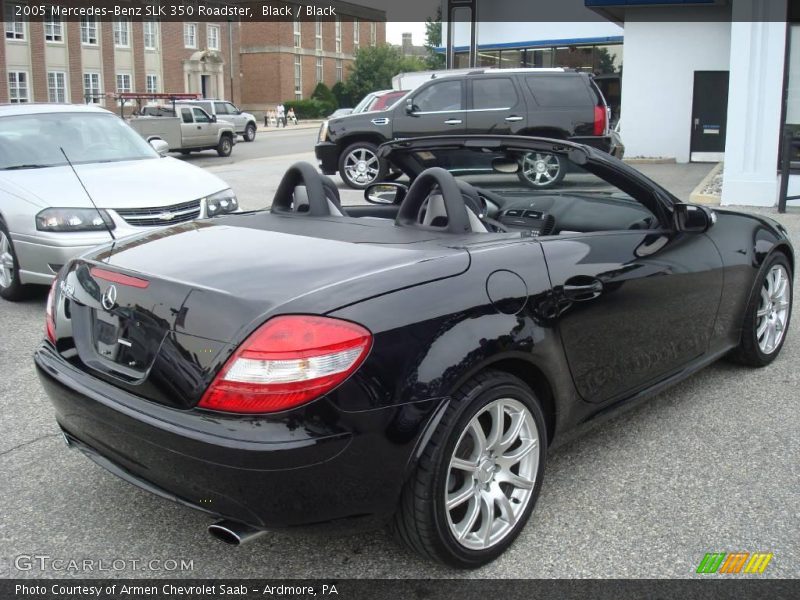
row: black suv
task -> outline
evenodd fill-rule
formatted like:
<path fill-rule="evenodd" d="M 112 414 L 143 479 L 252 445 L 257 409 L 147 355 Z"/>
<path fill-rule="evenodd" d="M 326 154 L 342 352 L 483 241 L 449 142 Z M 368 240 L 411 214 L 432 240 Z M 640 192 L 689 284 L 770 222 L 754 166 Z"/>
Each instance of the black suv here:
<path fill-rule="evenodd" d="M 440 76 L 424 83 L 386 110 L 344 116 L 323 123 L 315 150 L 322 172 L 329 175 L 338 172 L 348 186 L 359 189 L 386 178 L 391 168 L 376 152 L 378 145 L 389 140 L 434 135 L 473 134 L 513 134 L 565 139 L 586 144 L 619 155 L 622 149 L 613 143 L 609 129 L 607 105 L 600 90 L 589 75 L 562 69 L 479 69 L 472 72 Z M 536 153 L 525 156 L 519 174 L 521 181 L 531 187 L 546 188 L 557 184 L 564 178 L 566 166 L 557 155 Z"/>

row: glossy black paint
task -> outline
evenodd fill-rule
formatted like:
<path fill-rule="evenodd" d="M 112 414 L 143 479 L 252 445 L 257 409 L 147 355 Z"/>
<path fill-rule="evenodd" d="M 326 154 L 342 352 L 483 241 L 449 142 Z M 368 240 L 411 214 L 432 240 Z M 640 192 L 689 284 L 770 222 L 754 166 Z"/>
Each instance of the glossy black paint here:
<path fill-rule="evenodd" d="M 394 513 L 401 489 L 452 394 L 470 377 L 487 368 L 507 370 L 528 382 L 544 405 L 549 439 L 561 443 L 586 423 L 675 382 L 733 348 L 740 341 L 742 316 L 762 264 L 771 252 L 782 251 L 795 261 L 785 230 L 769 219 L 717 209 L 717 222 L 705 233 L 684 233 L 673 224 L 673 196 L 622 163 L 591 149 L 573 146 L 590 160 L 626 179 L 632 189 L 648 190 L 660 227 L 645 231 L 596 232 L 536 238 L 522 233 L 456 235 L 393 226 L 393 222 L 354 218 L 363 211 L 396 207 L 362 207 L 346 217 L 311 217 L 265 213 L 239 214 L 176 227 L 110 245 L 68 265 L 56 285 L 56 347 L 45 341 L 34 355 L 39 376 L 54 405 L 59 424 L 78 446 L 132 483 L 212 513 L 262 527 L 285 527 L 364 518 L 384 520 Z M 270 316 L 294 313 L 324 314 L 360 323 L 374 334 L 372 351 L 357 373 L 331 393 L 297 409 L 269 415 L 231 416 L 193 408 L 213 377 L 240 343 Z M 124 364 L 99 350 L 93 316 L 103 311 L 138 345 L 141 364 Z M 117 306 L 105 311 L 99 302 L 109 283 L 91 275 L 92 265 L 148 280 L 144 290 L 118 285 Z M 520 138 L 502 141 L 534 148 L 564 143 Z M 397 143 L 395 151 L 434 144 L 435 140 Z"/>

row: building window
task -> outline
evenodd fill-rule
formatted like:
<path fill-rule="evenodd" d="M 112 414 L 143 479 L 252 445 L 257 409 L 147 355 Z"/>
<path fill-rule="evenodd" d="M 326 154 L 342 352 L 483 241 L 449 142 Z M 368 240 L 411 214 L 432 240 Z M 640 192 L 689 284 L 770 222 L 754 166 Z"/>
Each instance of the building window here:
<path fill-rule="evenodd" d="M 4 4 L 4 11 L 5 39 L 16 40 L 25 40 L 25 25 L 23 20 L 17 17 L 15 9 L 15 5 L 9 4 Z"/>
<path fill-rule="evenodd" d="M 130 47 L 130 23 L 126 20 L 113 22 L 113 34 L 115 47 Z"/>
<path fill-rule="evenodd" d="M 370 46 L 377 46 L 377 22 L 370 22 Z"/>
<path fill-rule="evenodd" d="M 343 81 L 343 60 L 341 59 L 337 59 L 336 62 L 336 81 L 339 82 Z"/>
<path fill-rule="evenodd" d="M 144 46 L 146 50 L 156 50 L 158 47 L 158 25 L 156 21 L 152 20 L 145 20 L 143 24 Z"/>
<path fill-rule="evenodd" d="M 28 80 L 28 76 L 27 72 L 21 71 L 9 71 L 8 76 L 9 98 L 11 103 L 25 103 L 29 102 Z"/>
<path fill-rule="evenodd" d="M 207 45 L 208 49 L 213 50 L 220 51 L 220 30 L 219 26 L 215 25 L 208 25 L 207 30 Z"/>
<path fill-rule="evenodd" d="M 360 23 L 358 18 L 353 18 L 353 35 L 354 49 L 357 50 L 360 43 Z"/>
<path fill-rule="evenodd" d="M 315 23 L 315 47 L 318 52 L 321 52 L 323 48 L 322 27 L 322 22 L 318 18 Z"/>
<path fill-rule="evenodd" d="M 197 48 L 197 23 L 184 23 L 184 47 L 191 49 Z"/>
<path fill-rule="evenodd" d="M 86 103 L 101 104 L 102 100 L 100 84 L 100 73 L 84 73 L 83 77 L 84 81 L 84 98 Z"/>
<path fill-rule="evenodd" d="M 301 46 L 301 21 L 293 21 L 294 47 L 299 49 Z"/>
<path fill-rule="evenodd" d="M 44 29 L 46 42 L 62 43 L 64 39 L 63 34 L 63 24 L 60 18 L 48 18 L 44 20 Z"/>
<path fill-rule="evenodd" d="M 154 74 L 146 74 L 146 93 L 151 94 L 155 94 L 159 92 L 158 83 L 158 76 Z"/>
<path fill-rule="evenodd" d="M 316 58 L 316 82 L 319 83 L 323 81 L 323 67 L 324 69 L 323 62 L 324 60 L 321 56 Z"/>
<path fill-rule="evenodd" d="M 342 24 L 340 19 L 337 15 L 335 22 L 335 50 L 338 54 L 342 52 Z"/>
<path fill-rule="evenodd" d="M 116 74 L 117 89 L 117 93 L 128 93 L 132 91 L 131 86 L 131 74 Z"/>
<path fill-rule="evenodd" d="M 64 103 L 67 101 L 66 96 L 66 77 L 64 72 L 47 72 L 48 94 L 48 98 L 49 102 Z"/>
<path fill-rule="evenodd" d="M 296 55 L 294 59 L 294 73 L 295 95 L 295 99 L 301 100 L 303 96 L 302 89 L 302 58 L 300 55 Z"/>
<path fill-rule="evenodd" d="M 80 22 L 81 40 L 82 44 L 91 45 L 98 45 L 98 30 L 96 17 L 83 17 Z"/>

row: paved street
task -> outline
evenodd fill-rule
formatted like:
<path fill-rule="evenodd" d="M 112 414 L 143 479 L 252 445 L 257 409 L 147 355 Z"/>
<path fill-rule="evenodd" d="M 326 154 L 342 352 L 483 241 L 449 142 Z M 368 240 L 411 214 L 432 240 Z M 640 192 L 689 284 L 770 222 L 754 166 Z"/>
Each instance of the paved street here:
<path fill-rule="evenodd" d="M 43 335 L 45 289 L 36 298 L 16 305 L 0 301 L 0 479 L 3 489 L 0 529 L 0 577 L 82 576 L 119 577 L 396 577 L 400 578 L 491 577 L 691 577 L 705 552 L 762 551 L 775 553 L 763 577 L 800 577 L 800 401 L 800 318 L 793 321 L 782 355 L 772 366 L 756 371 L 721 362 L 550 454 L 543 490 L 533 517 L 514 546 L 496 562 L 475 572 L 457 572 L 419 560 L 395 544 L 385 532 L 333 538 L 317 534 L 276 532 L 240 548 L 227 547 L 206 534 L 211 518 L 143 492 L 109 474 L 63 444 L 49 404 L 36 379 L 30 356 Z M 230 181 L 246 209 L 268 204 L 281 173 L 295 160 L 312 160 L 316 129 L 290 130 L 260 134 L 255 144 L 238 144 L 230 161 L 211 154 L 187 158 Z M 125 569 L 91 573 L 71 573 L 51 569 L 20 571 L 13 565 L 18 555 L 42 555 L 69 560 L 193 560 L 193 571 L 173 572 Z M 641 168 L 657 181 L 675 184 L 684 199 L 711 165 L 646 165 Z M 790 230 L 796 248 L 800 248 L 800 209 L 791 209 L 790 214 L 776 217 Z M 344 204 L 361 195 L 347 190 Z"/>

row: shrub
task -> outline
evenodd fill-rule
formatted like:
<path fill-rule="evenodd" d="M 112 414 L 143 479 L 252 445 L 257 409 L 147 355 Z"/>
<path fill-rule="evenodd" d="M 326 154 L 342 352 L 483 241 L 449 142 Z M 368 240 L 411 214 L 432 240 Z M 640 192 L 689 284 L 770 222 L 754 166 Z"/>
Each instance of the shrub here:
<path fill-rule="evenodd" d="M 332 92 L 323 82 L 319 82 L 315 88 L 314 92 L 312 94 L 311 98 L 320 102 L 328 107 L 326 114 L 329 114 L 338 108 L 338 104 L 336 98 Z"/>
<path fill-rule="evenodd" d="M 332 112 L 328 110 L 329 106 L 315 99 L 306 99 L 302 100 L 292 100 L 284 102 L 286 113 L 290 108 L 294 109 L 295 114 L 298 119 L 314 119 L 323 118 Z"/>

